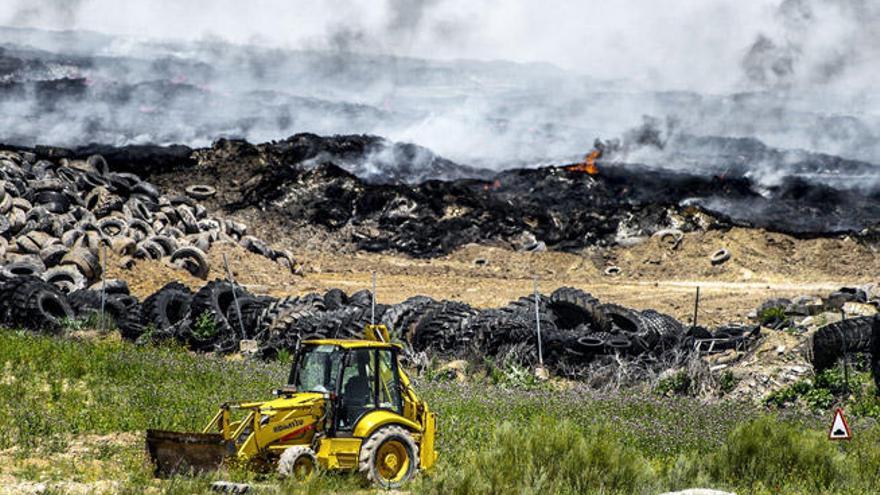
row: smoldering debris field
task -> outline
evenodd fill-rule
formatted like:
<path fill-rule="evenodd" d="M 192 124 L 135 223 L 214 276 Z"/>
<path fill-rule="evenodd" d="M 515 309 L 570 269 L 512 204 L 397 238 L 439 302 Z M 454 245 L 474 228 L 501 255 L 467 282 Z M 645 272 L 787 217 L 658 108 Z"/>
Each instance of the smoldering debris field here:
<path fill-rule="evenodd" d="M 403 350 L 402 362 L 441 414 L 441 468 L 413 485 L 417 493 L 494 493 L 505 491 L 648 493 L 702 486 L 744 491 L 871 492 L 878 481 L 847 466 L 870 461 L 879 418 L 880 346 L 878 126 L 870 92 L 819 98 L 798 79 L 803 40 L 758 38 L 740 61 L 748 85 L 726 94 L 646 89 L 542 63 L 446 61 L 356 52 L 270 48 L 213 40 L 160 42 L 95 33 L 0 27 L 0 312 L 1 336 L 0 422 L 14 433 L 0 442 L 0 477 L 17 491 L 205 491 L 215 479 L 235 478 L 258 491 L 357 492 L 356 482 L 330 477 L 303 486 L 234 467 L 215 476 L 164 481 L 153 480 L 138 443 L 144 428 L 198 428 L 224 399 L 262 393 L 284 380 L 291 353 L 302 339 L 358 338 L 371 320 L 385 325 Z M 821 438 L 828 411 L 844 405 L 859 441 L 840 449 Z M 601 464 L 596 476 L 572 463 L 545 480 L 543 452 L 561 449 L 574 459 Z M 503 478 L 464 469 L 465 465 L 500 465 L 525 443 L 529 457 Z M 753 457 L 788 442 L 804 457 Z M 527 424 L 547 438 L 519 437 L 512 424 Z M 21 416 L 20 402 L 47 411 L 37 420 Z"/>

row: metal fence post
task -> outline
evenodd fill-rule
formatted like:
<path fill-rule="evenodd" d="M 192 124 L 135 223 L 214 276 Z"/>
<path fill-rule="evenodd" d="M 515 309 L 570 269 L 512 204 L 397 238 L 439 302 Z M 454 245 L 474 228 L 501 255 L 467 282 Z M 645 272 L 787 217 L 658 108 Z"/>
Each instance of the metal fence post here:
<path fill-rule="evenodd" d="M 376 293 L 376 273 L 374 270 L 372 273 L 372 281 L 371 304 L 371 319 L 370 321 L 371 325 L 375 325 L 375 315 Z"/>
<path fill-rule="evenodd" d="M 535 309 L 536 325 L 537 343 L 538 351 L 539 365 L 543 368 L 542 338 L 541 331 L 539 303 L 540 305 L 540 297 L 538 283 L 538 277 L 534 276 L 534 293 Z"/>
<path fill-rule="evenodd" d="M 846 333 L 841 329 L 840 333 L 843 347 L 843 358 L 842 362 L 844 378 L 844 389 L 845 394 L 849 395 L 850 393 L 849 377 L 848 368 L 848 357 L 849 353 L 848 344 L 846 337 Z M 846 321 L 846 315 L 845 311 L 841 308 L 841 313 L 842 321 Z"/>
<path fill-rule="evenodd" d="M 107 262 L 107 255 L 106 244 L 102 242 L 101 244 L 102 250 L 102 269 L 100 278 L 101 284 L 101 293 L 100 316 L 100 320 L 99 324 L 101 333 L 105 333 L 105 318 L 106 320 L 105 312 L 106 290 L 106 284 L 105 277 Z"/>
<path fill-rule="evenodd" d="M 243 320 L 240 307 L 237 296 L 236 282 L 232 273 L 229 267 L 226 253 L 224 253 L 223 256 L 224 265 L 229 281 L 232 286 L 232 290 L 234 303 L 236 307 L 236 312 L 238 316 L 238 320 L 240 329 L 240 338 L 245 339 L 246 335 L 245 330 L 243 324 Z"/>

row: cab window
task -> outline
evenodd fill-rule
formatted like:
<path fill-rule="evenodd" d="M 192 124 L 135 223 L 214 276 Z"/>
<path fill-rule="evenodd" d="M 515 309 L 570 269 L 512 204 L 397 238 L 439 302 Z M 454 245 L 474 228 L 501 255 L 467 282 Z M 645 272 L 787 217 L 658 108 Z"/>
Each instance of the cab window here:
<path fill-rule="evenodd" d="M 300 392 L 318 392 L 323 393 L 336 392 L 336 383 L 341 365 L 342 354 L 337 346 L 325 345 L 318 345 L 304 348 L 295 365 L 294 372 L 295 381 L 294 385 L 296 390 Z"/>
<path fill-rule="evenodd" d="M 376 389 L 375 385 L 376 355 L 373 349 L 354 349 L 349 351 L 342 377 L 342 386 L 340 407 L 338 411 L 338 429 L 343 430 L 351 430 L 359 417 L 369 410 L 376 409 Z"/>
<path fill-rule="evenodd" d="M 378 359 L 378 408 L 391 410 L 399 414 L 403 412 L 397 368 L 397 363 L 391 350 L 385 349 L 377 349 Z"/>

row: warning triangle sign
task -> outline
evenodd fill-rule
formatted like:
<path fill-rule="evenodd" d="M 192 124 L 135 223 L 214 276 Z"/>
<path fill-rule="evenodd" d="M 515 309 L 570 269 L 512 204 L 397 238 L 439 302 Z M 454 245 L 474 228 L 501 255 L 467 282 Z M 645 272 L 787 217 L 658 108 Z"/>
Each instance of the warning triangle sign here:
<path fill-rule="evenodd" d="M 829 440 L 850 440 L 852 437 L 851 431 L 843 414 L 843 410 L 837 407 L 829 433 Z"/>

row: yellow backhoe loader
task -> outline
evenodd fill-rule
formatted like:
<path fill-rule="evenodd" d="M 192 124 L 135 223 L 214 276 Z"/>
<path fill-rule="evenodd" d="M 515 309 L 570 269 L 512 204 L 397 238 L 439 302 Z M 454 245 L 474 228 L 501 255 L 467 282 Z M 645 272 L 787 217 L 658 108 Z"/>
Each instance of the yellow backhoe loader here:
<path fill-rule="evenodd" d="M 357 470 L 370 481 L 384 488 L 396 488 L 412 478 L 418 470 L 430 468 L 436 462 L 435 439 L 436 416 L 416 394 L 409 379 L 397 362 L 401 346 L 389 343 L 388 330 L 382 325 L 367 325 L 364 340 L 329 339 L 304 341 L 298 346 L 287 385 L 273 392 L 276 398 L 266 401 L 223 404 L 201 433 L 186 433 L 155 430 L 147 430 L 147 448 L 159 476 L 181 473 L 197 473 L 217 468 L 230 459 L 266 466 L 275 466 L 280 475 L 302 479 L 311 476 L 318 465 L 327 470 Z"/>

